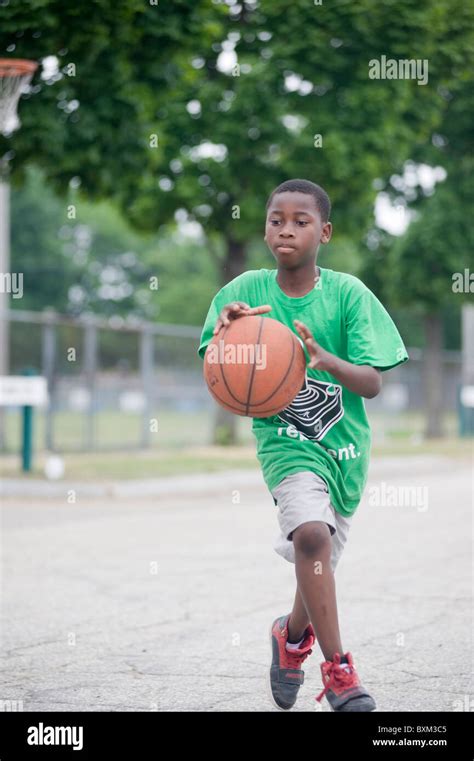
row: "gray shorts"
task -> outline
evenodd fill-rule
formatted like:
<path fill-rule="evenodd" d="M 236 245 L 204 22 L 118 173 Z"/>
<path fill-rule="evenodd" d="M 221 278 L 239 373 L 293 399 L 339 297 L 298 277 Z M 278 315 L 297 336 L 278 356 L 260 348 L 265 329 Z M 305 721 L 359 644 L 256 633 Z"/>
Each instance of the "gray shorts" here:
<path fill-rule="evenodd" d="M 347 518 L 338 513 L 331 504 L 327 485 L 325 481 L 315 473 L 310 471 L 302 471 L 287 476 L 271 491 L 275 504 L 278 508 L 278 519 L 281 531 L 274 544 L 275 551 L 291 563 L 295 563 L 295 553 L 292 538 L 292 532 L 302 524 L 311 521 L 322 521 L 328 524 L 331 533 L 332 545 L 331 565 L 334 572 L 347 539 L 351 518 Z"/>

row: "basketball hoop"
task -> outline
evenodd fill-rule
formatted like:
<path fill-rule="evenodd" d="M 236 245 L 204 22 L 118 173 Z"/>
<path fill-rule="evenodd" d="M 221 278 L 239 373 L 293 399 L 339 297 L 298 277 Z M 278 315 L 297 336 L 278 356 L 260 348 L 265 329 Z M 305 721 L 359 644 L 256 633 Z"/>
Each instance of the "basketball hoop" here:
<path fill-rule="evenodd" d="M 4 135 L 8 135 L 18 128 L 19 124 L 17 113 L 17 107 L 20 96 L 24 93 L 38 65 L 36 62 L 23 59 L 0 59 L 0 132 Z"/>

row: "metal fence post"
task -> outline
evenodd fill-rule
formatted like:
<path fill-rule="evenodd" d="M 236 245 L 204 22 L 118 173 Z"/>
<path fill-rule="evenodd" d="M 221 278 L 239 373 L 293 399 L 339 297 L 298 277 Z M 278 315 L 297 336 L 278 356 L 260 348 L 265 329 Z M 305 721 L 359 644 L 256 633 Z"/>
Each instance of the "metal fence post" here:
<path fill-rule="evenodd" d="M 88 451 L 93 450 L 95 446 L 95 380 L 97 364 L 97 352 L 98 344 L 97 327 L 92 321 L 88 320 L 85 326 L 84 333 L 84 368 L 87 388 L 89 392 L 89 406 L 87 412 L 87 420 L 85 436 L 84 449 Z"/>
<path fill-rule="evenodd" d="M 42 324 L 42 375 L 46 377 L 48 386 L 49 400 L 45 413 L 45 447 L 49 450 L 54 450 L 54 377 L 56 358 L 56 333 L 55 314 L 53 310 L 50 310 L 47 315 L 49 321 Z"/>
<path fill-rule="evenodd" d="M 34 408 L 30 405 L 24 405 L 22 408 L 22 427 L 21 438 L 22 472 L 30 472 L 32 467 L 33 439 L 33 420 Z M 37 374 L 35 368 L 25 368 L 22 374 L 26 376 L 33 376 Z"/>
<path fill-rule="evenodd" d="M 150 325 L 145 325 L 140 332 L 140 371 L 142 383 L 142 390 L 144 395 L 145 403 L 143 408 L 141 446 L 148 449 L 150 445 L 150 421 L 152 412 L 153 400 L 153 377 L 154 355 L 154 339 Z"/>
<path fill-rule="evenodd" d="M 0 275 L 9 276 L 10 272 L 10 193 L 6 166 L 6 162 L 0 166 Z M 7 289 L 0 288 L 0 376 L 9 375 L 10 324 L 7 314 L 10 303 L 10 296 Z M 6 430 L 7 410 L 0 406 L 0 449 L 6 451 Z"/>

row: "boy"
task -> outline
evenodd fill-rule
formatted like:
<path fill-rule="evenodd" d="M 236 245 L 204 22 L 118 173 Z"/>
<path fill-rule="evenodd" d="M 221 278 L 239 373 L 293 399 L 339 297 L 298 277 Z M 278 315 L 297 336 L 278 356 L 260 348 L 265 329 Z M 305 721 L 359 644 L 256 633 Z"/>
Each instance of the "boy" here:
<path fill-rule="evenodd" d="M 325 694 L 332 710 L 340 712 L 373 711 L 376 703 L 360 682 L 351 653 L 343 650 L 338 623 L 334 572 L 344 546 L 353 514 L 359 504 L 366 481 L 371 437 L 363 399 L 375 397 L 381 390 L 381 372 L 408 360 L 407 352 L 392 319 L 372 292 L 356 277 L 317 266 L 318 247 L 331 239 L 330 201 L 324 189 L 307 180 L 290 180 L 278 186 L 267 201 L 265 240 L 277 262 L 277 270 L 246 271 L 222 288 L 213 299 L 205 323 L 198 352 L 203 358 L 208 342 L 232 320 L 244 315 L 269 313 L 300 335 L 309 361 L 304 385 L 290 405 L 276 416 L 254 419 L 252 429 L 257 441 L 257 454 L 267 486 L 277 507 L 281 534 L 273 549 L 295 565 L 297 587 L 292 612 L 276 618 L 271 627 L 272 661 L 269 677 L 270 694 L 277 708 L 288 711 L 294 704 L 305 675 L 300 665 L 311 654 L 316 636 L 325 659 L 321 666 L 324 689 L 316 699 L 320 702 Z"/>

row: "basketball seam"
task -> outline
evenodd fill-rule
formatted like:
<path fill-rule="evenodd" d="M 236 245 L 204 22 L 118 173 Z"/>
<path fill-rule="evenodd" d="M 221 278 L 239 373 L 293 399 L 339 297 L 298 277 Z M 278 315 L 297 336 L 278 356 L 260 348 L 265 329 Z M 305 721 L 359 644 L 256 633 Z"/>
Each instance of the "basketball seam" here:
<path fill-rule="evenodd" d="M 246 410 L 246 415 L 248 415 L 249 407 L 250 407 L 249 402 L 252 390 L 253 381 L 255 373 L 256 367 L 255 362 L 252 367 L 248 389 L 247 400 L 245 404 Z M 257 339 L 254 346 L 259 346 L 262 333 L 263 329 L 263 322 L 264 318 L 260 316 L 260 324 L 257 336 Z"/>
<path fill-rule="evenodd" d="M 288 368 L 283 378 L 278 385 L 272 392 L 269 396 L 259 402 L 259 404 L 263 404 L 272 398 L 278 391 L 286 380 L 290 372 L 292 365 L 294 357 L 295 352 L 296 340 L 293 333 L 290 334 L 293 336 L 292 345 L 292 353 L 289 364 Z"/>
<path fill-rule="evenodd" d="M 227 390 L 230 396 L 239 404 L 245 407 L 245 402 L 243 402 L 235 396 L 235 395 L 231 390 L 226 380 L 224 370 L 224 365 L 219 362 L 219 365 L 221 372 L 222 379 Z M 225 339 L 225 335 L 227 331 L 230 326 L 226 326 L 222 339 Z"/>

